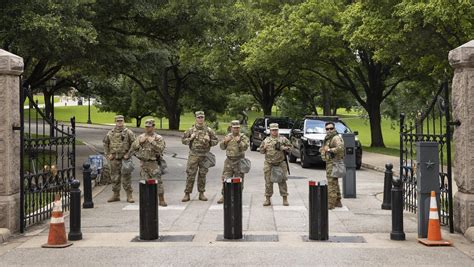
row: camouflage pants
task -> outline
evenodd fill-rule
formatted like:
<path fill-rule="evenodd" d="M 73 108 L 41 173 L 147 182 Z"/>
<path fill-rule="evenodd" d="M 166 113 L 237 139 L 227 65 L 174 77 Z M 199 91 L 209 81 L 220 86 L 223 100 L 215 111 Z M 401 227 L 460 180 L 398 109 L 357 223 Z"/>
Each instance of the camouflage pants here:
<path fill-rule="evenodd" d="M 337 201 L 341 199 L 341 195 L 340 188 L 338 181 L 338 178 L 335 177 L 331 177 L 332 171 L 332 166 L 333 168 L 332 162 L 327 161 L 326 166 L 326 175 L 328 183 L 328 207 L 330 208 L 334 208 L 336 204 Z"/>
<path fill-rule="evenodd" d="M 225 162 L 224 163 L 224 167 L 222 177 L 224 179 L 230 177 L 238 177 L 242 178 L 242 191 L 244 187 L 244 175 L 245 174 L 240 171 L 240 159 L 232 159 L 226 158 Z M 224 192 L 224 188 L 223 187 L 221 193 L 223 196 Z"/>
<path fill-rule="evenodd" d="M 161 175 L 161 170 L 158 161 L 141 161 L 141 170 L 140 174 L 141 178 L 145 180 L 152 179 L 156 179 L 157 181 L 158 189 L 158 193 L 159 195 L 164 194 L 164 189 L 162 180 Z"/>
<path fill-rule="evenodd" d="M 273 165 L 265 161 L 264 164 L 265 189 L 265 196 L 270 198 L 273 194 L 273 183 L 271 180 L 271 169 Z M 287 181 L 286 170 L 287 166 L 285 161 L 283 161 L 277 165 L 285 170 L 285 178 L 282 182 L 278 183 L 280 194 L 282 196 L 288 196 L 288 189 L 286 179 Z"/>
<path fill-rule="evenodd" d="M 188 158 L 187 167 L 186 171 L 187 175 L 186 187 L 184 193 L 192 193 L 197 173 L 198 175 L 197 187 L 199 192 L 205 192 L 206 180 L 206 175 L 209 169 L 203 166 L 203 161 L 207 158 L 204 156 L 189 155 Z"/>
<path fill-rule="evenodd" d="M 122 160 L 115 160 L 115 159 L 109 161 L 111 173 L 112 187 L 113 192 L 120 192 L 120 185 L 122 184 L 123 189 L 127 192 L 133 192 L 133 190 L 131 186 L 131 174 L 122 174 L 121 172 L 122 164 Z"/>

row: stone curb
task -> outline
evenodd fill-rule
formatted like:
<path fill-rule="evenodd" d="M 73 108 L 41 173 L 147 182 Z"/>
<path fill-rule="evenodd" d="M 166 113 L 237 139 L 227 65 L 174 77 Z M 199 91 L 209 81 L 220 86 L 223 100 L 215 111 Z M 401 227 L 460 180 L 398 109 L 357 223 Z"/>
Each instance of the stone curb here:
<path fill-rule="evenodd" d="M 360 165 L 364 168 L 373 170 L 379 172 L 383 173 L 385 172 L 385 168 L 383 167 L 381 167 L 373 165 L 367 163 L 363 163 Z M 393 171 L 393 175 L 397 177 L 399 176 L 399 175 L 398 171 Z"/>
<path fill-rule="evenodd" d="M 5 228 L 0 228 L 0 244 L 1 244 L 7 241 L 11 235 L 11 233 L 9 229 Z"/>

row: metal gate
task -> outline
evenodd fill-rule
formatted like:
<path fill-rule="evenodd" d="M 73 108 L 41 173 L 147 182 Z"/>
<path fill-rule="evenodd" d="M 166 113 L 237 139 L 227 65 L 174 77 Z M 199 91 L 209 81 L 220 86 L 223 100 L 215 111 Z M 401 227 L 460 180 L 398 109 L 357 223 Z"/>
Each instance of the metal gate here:
<path fill-rule="evenodd" d="M 447 81 L 441 85 L 426 111 L 418 114 L 415 118 L 406 118 L 404 113 L 400 114 L 400 175 L 404 185 L 404 204 L 405 210 L 416 213 L 417 207 L 417 197 L 416 186 L 417 182 L 416 173 L 416 142 L 425 141 L 438 142 L 439 146 L 439 152 L 440 168 L 439 172 L 440 190 L 440 221 L 442 225 L 449 225 L 450 233 L 454 233 L 453 222 L 452 172 L 451 151 L 451 136 L 452 132 L 451 127 L 453 124 L 451 120 L 449 98 L 449 86 Z"/>
<path fill-rule="evenodd" d="M 46 117 L 44 113 L 37 103 L 34 102 L 30 89 L 20 86 L 20 117 L 21 123 L 20 158 L 20 231 L 23 233 L 30 226 L 43 221 L 49 219 L 51 215 L 52 203 L 56 194 L 61 196 L 63 206 L 65 210 L 69 209 L 70 189 L 70 184 L 75 177 L 75 120 L 73 117 L 68 126 L 59 123 Z M 28 106 L 25 108 L 25 99 L 29 101 Z"/>

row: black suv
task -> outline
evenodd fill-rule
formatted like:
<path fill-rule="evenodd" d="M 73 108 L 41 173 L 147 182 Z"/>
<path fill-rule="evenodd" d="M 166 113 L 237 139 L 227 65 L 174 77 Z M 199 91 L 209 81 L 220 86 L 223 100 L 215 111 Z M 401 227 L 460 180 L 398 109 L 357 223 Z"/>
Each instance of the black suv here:
<path fill-rule="evenodd" d="M 257 118 L 252 125 L 250 129 L 251 130 L 250 137 L 250 145 L 251 151 L 256 151 L 260 145 L 263 140 L 270 134 L 269 127 L 269 123 L 279 123 L 279 134 L 288 138 L 289 138 L 289 134 L 292 127 L 294 123 L 287 117 L 276 117 L 266 116 L 263 118 Z"/>
<path fill-rule="evenodd" d="M 304 118 L 295 122 L 290 134 L 290 141 L 292 144 L 292 148 L 288 158 L 290 162 L 295 163 L 298 157 L 300 160 L 302 168 L 308 168 L 312 163 L 323 163 L 319 150 L 323 144 L 326 135 L 325 130 L 325 123 L 331 121 L 335 123 L 335 128 L 339 134 L 348 133 L 352 133 L 351 129 L 346 126 L 344 122 L 335 117 L 309 116 L 305 116 Z M 360 170 L 362 162 L 362 149 L 361 144 L 357 136 L 358 132 L 354 132 L 356 135 L 355 139 L 356 141 L 356 168 Z"/>

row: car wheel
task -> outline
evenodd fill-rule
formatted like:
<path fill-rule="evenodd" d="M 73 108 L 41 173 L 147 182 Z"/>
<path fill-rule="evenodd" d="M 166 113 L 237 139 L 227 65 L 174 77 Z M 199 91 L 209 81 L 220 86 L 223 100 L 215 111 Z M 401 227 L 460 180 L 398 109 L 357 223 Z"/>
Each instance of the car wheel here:
<path fill-rule="evenodd" d="M 292 163 L 296 163 L 297 159 L 290 151 L 289 153 L 289 162 Z"/>
<path fill-rule="evenodd" d="M 305 152 L 303 148 L 300 153 L 301 155 L 300 159 L 301 167 L 304 168 L 308 168 L 310 165 L 306 158 Z"/>
<path fill-rule="evenodd" d="M 255 146 L 254 141 L 253 143 L 252 139 L 251 137 L 250 144 L 250 150 L 252 151 L 256 151 L 257 150 L 257 146 Z"/>

